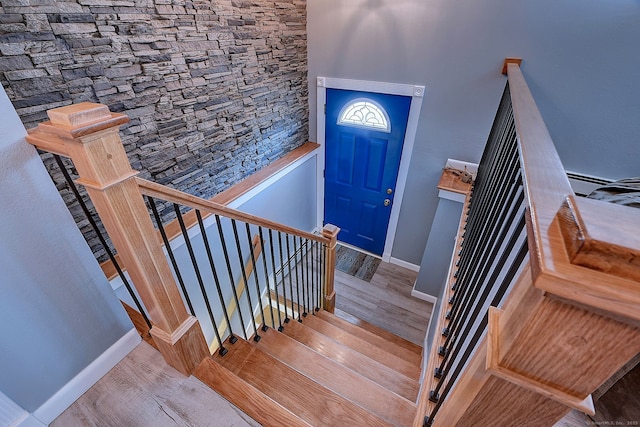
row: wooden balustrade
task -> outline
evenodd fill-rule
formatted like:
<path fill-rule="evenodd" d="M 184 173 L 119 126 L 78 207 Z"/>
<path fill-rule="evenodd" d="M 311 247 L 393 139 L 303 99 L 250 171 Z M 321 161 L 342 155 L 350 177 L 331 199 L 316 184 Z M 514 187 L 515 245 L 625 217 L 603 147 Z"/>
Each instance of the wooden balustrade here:
<path fill-rule="evenodd" d="M 324 304 L 332 310 L 335 303 L 333 288 L 337 228 L 327 224 L 321 235 L 310 233 L 229 208 L 221 204 L 203 199 L 139 178 L 131 167 L 119 136 L 119 126 L 129 121 L 125 115 L 113 113 L 104 105 L 85 102 L 48 111 L 50 121 L 42 123 L 28 134 L 27 141 L 40 149 L 71 158 L 79 174 L 78 183 L 84 185 L 118 253 L 117 257 L 128 272 L 148 312 L 153 326 L 150 332 L 157 346 L 169 364 L 185 374 L 190 374 L 209 353 L 198 320 L 187 312 L 164 253 L 159 234 L 154 227 L 142 195 L 154 197 L 202 211 L 205 216 L 214 214 L 321 243 L 326 248 L 325 275 Z M 300 156 L 316 147 L 308 142 L 295 156 Z M 256 185 L 255 179 L 244 185 L 242 191 Z M 226 199 L 234 197 L 239 190 L 234 190 L 234 194 L 224 194 Z M 274 171 L 272 167 L 267 173 L 261 175 L 270 176 Z"/>
<path fill-rule="evenodd" d="M 589 413 L 594 411 L 590 394 L 640 351 L 640 235 L 640 216 L 634 209 L 574 196 L 560 160 L 519 67 L 520 60 L 505 60 L 515 123 L 521 171 L 526 198 L 529 260 L 502 306 L 489 309 L 487 332 L 431 422 L 436 426 L 501 425 L 553 425 L 573 408 Z M 438 359 L 437 338 L 431 351 L 414 426 L 420 426 L 436 405 L 429 400 L 429 391 L 434 387 L 433 369 Z M 448 304 L 444 303 L 437 320 L 443 326 Z M 448 289 L 446 299 L 454 292 Z"/>

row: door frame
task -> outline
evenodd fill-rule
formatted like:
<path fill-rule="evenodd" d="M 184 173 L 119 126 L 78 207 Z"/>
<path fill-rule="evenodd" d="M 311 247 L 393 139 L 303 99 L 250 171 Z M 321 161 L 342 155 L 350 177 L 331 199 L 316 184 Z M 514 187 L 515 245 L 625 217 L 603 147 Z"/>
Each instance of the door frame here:
<path fill-rule="evenodd" d="M 326 88 L 408 96 L 412 97 L 396 183 L 395 193 L 385 240 L 382 258 L 384 262 L 390 262 L 406 183 L 411 155 L 414 145 L 418 122 L 426 86 L 358 80 L 324 77 L 320 76 L 316 78 L 317 94 L 316 110 L 317 114 L 317 143 L 321 146 L 318 158 L 319 162 L 317 182 L 318 203 L 317 220 L 318 227 L 322 229 L 324 217 L 324 187 L 325 151 L 325 129 L 326 123 L 325 118 Z"/>

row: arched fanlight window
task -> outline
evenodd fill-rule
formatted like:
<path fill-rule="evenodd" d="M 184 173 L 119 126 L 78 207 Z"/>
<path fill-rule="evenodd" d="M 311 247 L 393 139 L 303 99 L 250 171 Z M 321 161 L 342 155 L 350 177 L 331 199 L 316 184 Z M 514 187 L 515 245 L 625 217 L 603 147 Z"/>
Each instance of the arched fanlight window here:
<path fill-rule="evenodd" d="M 388 114 L 381 105 L 370 99 L 360 98 L 352 101 L 343 107 L 338 117 L 338 125 L 343 125 L 360 127 L 372 129 L 385 132 L 391 132 L 391 126 Z"/>

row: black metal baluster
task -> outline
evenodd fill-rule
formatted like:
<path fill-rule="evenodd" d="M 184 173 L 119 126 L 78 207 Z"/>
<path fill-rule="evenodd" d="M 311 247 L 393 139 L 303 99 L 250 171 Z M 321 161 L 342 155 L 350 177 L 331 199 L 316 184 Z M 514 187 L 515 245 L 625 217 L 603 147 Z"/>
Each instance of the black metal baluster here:
<path fill-rule="evenodd" d="M 494 198 L 502 182 L 505 169 L 514 164 L 510 160 L 517 149 L 515 144 L 509 144 L 510 140 L 501 139 L 500 143 L 497 147 L 496 156 L 490 159 L 491 164 L 489 169 L 490 175 L 486 181 L 486 191 L 484 187 L 478 190 L 478 204 L 474 205 L 470 210 L 470 220 L 468 224 L 470 228 L 464 232 L 465 239 L 473 243 L 463 248 L 465 257 L 463 258 L 458 271 L 462 273 L 455 277 L 463 282 L 470 271 L 476 271 L 475 267 L 478 257 L 482 257 L 486 249 L 485 243 L 487 232 L 492 224 L 486 218 L 492 218 L 492 214 L 497 208 Z M 468 253 L 466 248 L 470 248 Z"/>
<path fill-rule="evenodd" d="M 318 287 L 320 284 L 320 270 L 318 267 L 318 242 L 311 242 L 311 271 L 313 271 L 313 280 L 311 283 L 311 311 L 315 314 L 318 307 Z"/>
<path fill-rule="evenodd" d="M 487 283 L 489 284 L 494 283 L 501 268 L 501 263 L 506 262 L 505 252 L 503 252 L 497 267 L 493 266 L 493 261 L 498 254 L 502 244 L 507 237 L 510 226 L 514 222 L 516 215 L 520 209 L 524 200 L 524 195 L 519 185 L 515 187 L 520 190 L 515 202 L 511 204 L 510 209 L 505 209 L 505 215 L 501 215 L 501 222 L 504 222 L 505 226 L 495 240 L 498 243 L 493 246 L 490 256 L 492 261 L 481 268 L 482 272 L 477 283 L 479 285 L 485 283 L 486 276 L 490 272 L 492 267 L 494 267 L 492 276 Z M 471 302 L 466 304 L 460 316 L 456 318 L 455 322 L 450 323 L 451 327 L 451 331 L 444 343 L 444 357 L 439 366 L 435 371 L 434 374 L 437 378 L 442 372 L 443 367 L 447 361 L 449 345 L 454 346 L 459 336 L 459 332 L 473 307 L 473 304 L 478 302 L 477 296 L 481 290 L 480 286 L 476 286 L 470 299 Z M 508 244 L 515 243 L 514 237 L 518 237 L 516 232 Z M 506 212 L 509 212 L 509 217 L 505 220 Z M 490 289 L 488 285 L 485 288 L 485 292 Z"/>
<path fill-rule="evenodd" d="M 430 400 L 437 401 L 439 392 L 464 343 L 464 337 L 468 336 L 470 330 L 473 326 L 474 321 L 478 316 L 484 304 L 487 299 L 492 288 L 487 285 L 484 289 L 481 296 L 476 302 L 474 310 L 469 316 L 470 321 L 466 322 L 464 330 L 459 336 L 463 338 L 461 341 L 456 339 L 455 348 L 442 361 L 447 361 L 446 366 L 441 362 L 440 369 L 441 377 L 435 389 L 430 392 Z M 511 236 L 493 272 L 488 284 L 494 284 L 506 263 L 511 252 L 515 246 L 520 235 L 525 226 L 524 213 L 520 218 L 516 229 Z M 513 269 L 513 265 L 510 265 L 509 273 Z M 512 274 L 515 275 L 517 268 Z"/>
<path fill-rule="evenodd" d="M 306 251 L 305 264 L 307 272 L 306 278 L 307 278 L 306 284 L 307 296 L 307 307 L 309 311 L 313 312 L 313 294 L 312 296 L 313 288 L 313 262 L 312 245 L 308 244 L 310 243 L 308 239 L 305 239 L 305 249 Z M 311 254 L 311 262 L 308 260 Z"/>
<path fill-rule="evenodd" d="M 263 236 L 263 230 L 260 225 L 258 228 L 260 242 L 262 250 L 262 256 L 266 287 L 266 292 L 268 297 L 269 303 L 269 308 L 272 325 L 272 329 L 276 329 L 274 316 L 273 311 L 273 305 L 271 292 L 269 284 L 270 283 L 268 274 L 267 255 L 265 246 L 265 240 Z"/>
<path fill-rule="evenodd" d="M 91 213 L 79 192 L 76 186 L 59 155 L 53 153 L 53 156 L 66 181 L 82 209 L 84 214 L 97 236 L 100 242 L 104 248 L 109 258 L 126 288 L 148 327 L 151 329 L 152 325 L 146 313 L 146 312 L 134 291 L 101 232 Z"/>
<path fill-rule="evenodd" d="M 465 234 L 470 234 L 463 240 L 463 247 L 460 253 L 459 267 L 455 275 L 456 279 L 454 286 L 456 291 L 453 301 L 453 305 L 450 311 L 455 318 L 460 302 L 468 291 L 465 283 L 469 282 L 468 273 L 477 271 L 478 259 L 482 257 L 486 251 L 485 242 L 488 234 L 487 230 L 492 230 L 494 222 L 486 221 L 486 217 L 495 218 L 491 213 L 501 205 L 486 194 L 492 195 L 496 193 L 498 187 L 504 179 L 499 173 L 494 173 L 487 182 L 489 187 L 486 192 L 481 188 L 473 191 L 480 193 L 476 201 L 481 204 L 479 210 L 470 213 L 471 217 Z M 497 153 L 500 157 L 491 159 L 492 162 L 501 161 L 505 158 L 504 165 L 492 166 L 492 170 L 500 172 L 503 168 L 516 166 L 513 160 L 518 161 L 512 154 L 517 154 L 515 144 L 504 143 L 499 145 Z M 458 290 L 459 284 L 464 285 L 462 295 Z M 506 184 L 511 181 L 506 180 Z M 465 241 L 470 243 L 465 245 Z"/>
<path fill-rule="evenodd" d="M 227 353 L 227 349 L 223 345 L 217 326 L 205 287 L 195 255 L 193 248 L 179 205 L 174 203 L 173 206 L 176 213 L 178 222 L 193 266 L 197 281 L 199 285 L 206 308 L 220 349 L 220 353 L 223 357 Z M 199 213 L 196 209 L 197 216 Z"/>
<path fill-rule="evenodd" d="M 233 294 L 235 303 L 242 329 L 244 339 L 247 340 L 246 328 L 242 314 L 242 312 L 236 288 L 227 248 L 226 241 L 222 227 L 221 221 L 220 217 L 216 214 L 215 216 L 218 232 L 220 238 L 228 274 L 230 286 Z"/>
<path fill-rule="evenodd" d="M 289 236 L 287 233 L 286 238 L 286 242 L 287 262 L 289 274 L 289 282 L 290 288 L 291 302 L 292 318 L 295 319 L 294 300 L 293 293 L 294 295 L 293 288 L 292 268 L 291 265 L 291 256 L 290 249 Z"/>
<path fill-rule="evenodd" d="M 261 329 L 265 332 L 268 328 L 267 322 L 264 317 L 264 309 L 262 301 L 259 281 L 259 277 L 255 254 L 253 244 L 251 237 L 250 225 L 245 222 L 247 238 L 249 243 L 250 257 L 252 263 L 253 269 L 253 274 L 255 281 L 258 303 L 260 309 L 260 313 L 262 321 L 262 325 Z M 262 248 L 262 240 L 260 237 L 260 244 Z M 265 256 L 263 253 L 263 257 Z M 248 289 L 248 283 L 247 286 Z M 249 291 L 249 289 L 246 290 Z"/>
<path fill-rule="evenodd" d="M 233 332 L 231 321 L 229 317 L 227 308 L 221 288 L 219 279 L 213 258 L 209 242 L 200 211 L 196 209 L 196 214 L 203 239 L 203 241 L 208 258 L 216 289 L 223 312 L 224 318 L 227 324 L 229 331 L 229 342 L 232 344 L 236 342 L 237 338 Z M 223 357 L 227 350 L 225 349 L 224 353 L 220 352 Z M 224 348 L 221 344 L 221 350 Z"/>
<path fill-rule="evenodd" d="M 285 278 L 284 271 L 285 273 L 285 265 L 283 256 L 282 233 L 278 231 L 279 252 L 280 258 L 280 270 L 282 282 L 283 296 L 284 300 L 283 303 L 285 311 L 285 318 L 284 323 L 287 324 L 290 320 L 287 309 L 287 298 Z M 292 310 L 292 317 L 294 316 L 293 308 Z M 277 281 L 276 284 L 277 287 Z"/>
<path fill-rule="evenodd" d="M 253 306 L 250 294 L 249 282 L 246 275 L 244 259 L 238 234 L 237 230 L 236 219 L 231 219 L 232 226 L 240 265 L 241 274 L 244 281 L 248 304 L 250 313 L 251 323 L 253 327 L 254 333 L 253 339 L 257 342 L 261 339 L 260 335 L 258 334 L 257 327 L 254 314 L 253 315 L 254 306 Z M 240 307 L 237 308 L 240 310 Z M 249 244 L 251 245 L 251 241 Z"/>
<path fill-rule="evenodd" d="M 304 285 L 305 277 L 305 273 L 303 261 L 303 256 L 302 239 L 303 238 L 299 237 L 300 245 L 299 250 L 295 248 L 296 237 L 293 235 L 294 243 L 294 251 L 300 254 L 300 261 L 298 262 L 296 254 L 296 273 L 297 295 L 298 306 L 299 314 L 299 318 L 301 322 L 300 316 L 307 317 L 307 309 L 305 305 L 305 290 Z M 302 284 L 302 313 L 300 313 L 301 306 L 300 305 L 300 284 L 298 272 L 298 265 L 300 265 L 300 276 Z"/>
<path fill-rule="evenodd" d="M 276 309 L 278 320 L 278 331 L 282 332 L 283 326 L 281 316 L 279 298 L 277 277 L 277 273 L 275 264 L 274 245 L 273 234 L 271 229 L 268 230 L 270 247 L 271 260 L 274 282 L 274 289 L 276 296 L 276 301 L 277 311 Z"/>
<path fill-rule="evenodd" d="M 191 314 L 195 316 L 195 312 L 188 293 L 173 251 L 167 236 L 154 199 L 148 195 L 147 198 L 157 225 L 164 243 L 166 252 L 169 256 L 175 274 L 190 312 Z"/>
<path fill-rule="evenodd" d="M 435 398 L 436 404 L 428 417 L 425 417 L 425 421 L 424 425 L 431 426 L 440 408 L 454 384 L 456 379 L 464 367 L 467 361 L 470 357 L 488 324 L 488 315 L 486 312 L 481 322 L 475 332 L 460 361 L 443 391 L 441 396 L 437 396 L 437 392 Z M 528 251 L 526 238 L 519 250 L 515 260 L 510 266 L 508 271 L 501 283 L 490 305 L 494 307 L 498 305 L 504 296 L 526 256 Z M 446 373 L 443 377 L 446 378 Z"/>
<path fill-rule="evenodd" d="M 483 213 L 485 217 L 485 222 L 482 232 L 478 235 L 473 237 L 473 245 L 482 248 L 474 252 L 474 255 L 470 262 L 470 266 L 458 280 L 465 284 L 463 293 L 458 295 L 451 310 L 453 314 L 451 323 L 456 323 L 461 309 L 464 310 L 469 301 L 470 289 L 474 287 L 478 283 L 482 283 L 482 279 L 478 282 L 478 278 L 485 266 L 490 266 L 495 256 L 495 250 L 491 256 L 491 249 L 490 241 L 499 230 L 508 211 L 509 210 L 504 208 L 509 206 L 513 200 L 509 199 L 509 195 L 513 195 L 518 186 L 517 182 L 514 182 L 518 173 L 518 164 L 516 154 L 516 147 L 514 146 L 512 152 L 511 160 L 509 166 L 509 176 L 502 178 L 506 187 L 511 186 L 511 191 L 509 192 L 502 188 L 497 191 L 498 195 L 492 209 Z M 443 335 L 447 335 L 450 328 L 448 326 L 443 330 Z M 470 286 L 465 286 L 467 282 Z"/>
<path fill-rule="evenodd" d="M 296 281 L 296 300 L 298 304 L 298 322 L 302 322 L 302 315 L 305 310 L 304 307 L 301 311 L 300 306 L 300 272 L 298 266 L 302 260 L 302 252 L 300 252 L 300 262 L 298 262 L 298 248 L 296 242 L 296 236 L 292 236 L 293 238 L 293 258 L 295 259 Z M 303 286 L 302 302 L 304 303 L 304 288 Z M 302 251 L 302 248 L 299 249 Z"/>

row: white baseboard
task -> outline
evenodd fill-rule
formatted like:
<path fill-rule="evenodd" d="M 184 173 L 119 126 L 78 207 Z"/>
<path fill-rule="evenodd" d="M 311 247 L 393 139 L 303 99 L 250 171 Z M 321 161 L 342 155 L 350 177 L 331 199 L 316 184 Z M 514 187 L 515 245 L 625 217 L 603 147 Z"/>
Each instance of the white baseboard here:
<path fill-rule="evenodd" d="M 420 266 L 408 262 L 397 258 L 391 257 L 390 257 L 388 262 L 402 267 L 408 269 L 412 271 L 418 272 L 420 268 Z"/>
<path fill-rule="evenodd" d="M 15 426 L 19 424 L 28 417 L 29 413 L 21 407 L 15 403 L 12 399 L 5 395 L 4 393 L 0 392 L 0 426 Z"/>
<path fill-rule="evenodd" d="M 26 415 L 14 424 L 11 424 L 10 427 L 45 427 L 48 425 L 43 423 L 39 420 L 31 413 L 25 412 Z"/>
<path fill-rule="evenodd" d="M 414 283 L 414 287 L 411 292 L 411 296 L 431 303 L 435 305 L 437 302 L 437 297 L 424 293 L 415 289 L 415 285 Z"/>
<path fill-rule="evenodd" d="M 79 373 L 35 411 L 32 414 L 35 418 L 46 425 L 50 424 L 57 417 L 119 362 L 141 342 L 141 338 L 136 329 L 132 329 L 109 348 L 89 365 Z M 20 427 L 25 427 L 32 424 L 20 424 Z"/>

